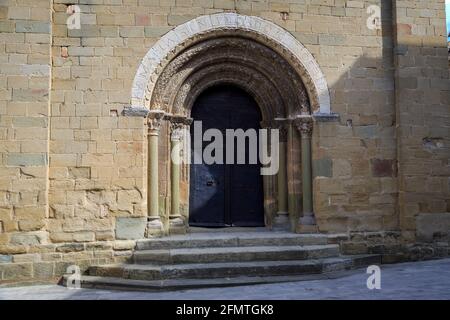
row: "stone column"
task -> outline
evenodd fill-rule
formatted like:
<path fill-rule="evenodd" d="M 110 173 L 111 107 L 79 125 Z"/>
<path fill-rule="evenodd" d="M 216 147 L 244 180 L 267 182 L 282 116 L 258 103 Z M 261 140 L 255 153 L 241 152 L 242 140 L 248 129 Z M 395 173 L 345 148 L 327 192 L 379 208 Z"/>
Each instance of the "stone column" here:
<path fill-rule="evenodd" d="M 286 119 L 281 119 L 277 118 L 275 121 L 276 127 L 279 131 L 279 168 L 277 176 L 277 202 L 278 206 L 276 215 L 274 219 L 274 229 L 289 230 L 288 200 L 287 189 L 287 170 L 286 161 L 287 151 L 286 147 L 287 141 L 287 134 Z"/>
<path fill-rule="evenodd" d="M 181 156 L 184 133 L 185 128 L 193 121 L 181 116 L 172 116 L 171 119 L 171 212 L 169 217 L 170 225 L 170 233 L 185 233 L 185 222 L 180 210 L 180 193 L 182 154 Z"/>
<path fill-rule="evenodd" d="M 264 175 L 262 176 L 263 181 L 264 206 L 265 224 L 269 227 L 273 227 L 274 221 L 273 213 L 274 205 L 274 201 L 273 197 L 274 193 L 274 176 Z M 271 150 L 270 141 L 270 137 L 272 126 L 273 124 L 269 121 L 261 121 L 260 126 L 261 124 L 261 129 L 264 129 L 268 131 L 267 139 L 268 139 L 266 148 L 267 147 L 269 151 Z"/>
<path fill-rule="evenodd" d="M 311 142 L 313 126 L 313 122 L 312 117 L 308 115 L 309 116 L 300 116 L 295 119 L 295 124 L 301 135 L 301 157 L 302 179 L 302 188 L 303 216 L 299 218 L 300 230 L 303 231 L 316 231 L 316 223 L 313 211 L 312 183 L 311 146 Z"/>
<path fill-rule="evenodd" d="M 163 225 L 160 218 L 159 211 L 159 192 L 158 187 L 159 179 L 158 160 L 159 162 L 158 151 L 158 140 L 160 127 L 165 114 L 162 110 L 151 110 L 148 115 L 148 183 L 147 190 L 148 213 L 147 236 L 157 236 L 162 234 L 163 230 Z"/>

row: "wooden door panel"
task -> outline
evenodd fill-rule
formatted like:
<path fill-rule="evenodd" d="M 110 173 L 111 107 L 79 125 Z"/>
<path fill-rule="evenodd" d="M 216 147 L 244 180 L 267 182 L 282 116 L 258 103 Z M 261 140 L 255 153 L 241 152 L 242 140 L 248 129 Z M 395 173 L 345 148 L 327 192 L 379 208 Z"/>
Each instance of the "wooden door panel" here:
<path fill-rule="evenodd" d="M 191 164 L 190 209 L 190 225 L 203 226 L 264 226 L 262 178 L 259 164 L 248 164 L 248 154 L 249 150 L 247 141 L 246 154 L 246 164 L 223 164 Z M 195 121 L 202 121 L 203 130 L 214 128 L 221 130 L 224 135 L 226 129 L 241 129 L 246 130 L 252 128 L 257 132 L 261 118 L 258 106 L 248 94 L 237 88 L 229 86 L 219 86 L 206 91 L 199 97 L 194 105 L 191 115 Z M 223 155 L 226 160 L 226 149 L 224 144 Z M 238 152 L 235 148 L 235 158 Z M 192 140 L 191 147 L 195 146 Z M 203 147 L 210 143 L 205 142 Z M 193 139 L 193 131 L 190 135 Z M 225 134 L 223 138 L 225 144 Z"/>

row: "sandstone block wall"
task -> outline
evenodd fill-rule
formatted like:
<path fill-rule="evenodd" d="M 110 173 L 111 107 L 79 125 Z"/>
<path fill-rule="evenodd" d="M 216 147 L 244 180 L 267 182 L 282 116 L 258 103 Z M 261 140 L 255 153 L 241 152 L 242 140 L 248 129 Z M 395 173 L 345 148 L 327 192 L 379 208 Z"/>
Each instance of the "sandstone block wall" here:
<path fill-rule="evenodd" d="M 5 262 L 0 270 L 0 279 L 10 279 L 24 270 L 26 278 L 40 273 L 37 263 L 44 263 L 48 275 L 57 276 L 63 268 L 57 265 L 72 261 L 105 262 L 127 256 L 131 245 L 123 247 L 120 239 L 139 238 L 146 214 L 146 130 L 143 118 L 122 116 L 123 107 L 129 105 L 133 78 L 142 57 L 161 36 L 179 24 L 202 15 L 228 11 L 265 18 L 288 30 L 311 52 L 325 74 L 330 90 L 332 111 L 340 114 L 338 122 L 316 122 L 313 135 L 314 206 L 320 232 L 338 232 L 403 231 L 402 235 L 410 241 L 435 239 L 448 242 L 450 202 L 450 90 L 445 31 L 444 0 L 397 1 L 377 0 L 257 0 L 7 0 L 0 3 L 0 262 Z M 169 200 L 167 170 L 160 170 L 161 214 L 167 217 Z M 81 10 L 81 30 L 67 29 L 68 5 L 77 4 Z M 381 14 L 381 31 L 367 28 L 368 7 L 372 5 L 379 6 Z M 168 141 L 160 141 L 160 155 L 165 155 Z"/>
<path fill-rule="evenodd" d="M 99 239 L 107 230 L 114 231 L 115 216 L 141 216 L 145 207 L 145 144 L 143 140 L 144 128 L 142 119 L 122 120 L 134 122 L 135 128 L 116 126 L 115 121 L 121 122 L 121 108 L 129 102 L 131 84 L 140 60 L 151 46 L 164 33 L 179 24 L 201 15 L 230 10 L 243 14 L 260 16 L 278 24 L 294 34 L 313 54 L 326 76 L 330 87 L 333 111 L 341 114 L 341 123 L 317 125 L 315 164 L 323 163 L 328 172 L 325 176 L 318 170 L 315 182 L 317 216 L 323 231 L 330 231 L 395 229 L 399 226 L 395 207 L 397 198 L 396 155 L 393 64 L 390 7 L 386 1 L 303 1 L 290 1 L 137 1 L 121 2 L 99 1 L 79 4 L 85 23 L 80 30 L 66 30 L 67 4 L 54 2 L 53 61 L 52 118 L 55 127 L 50 138 L 50 210 L 55 212 L 55 217 L 49 224 L 50 235 L 54 241 L 71 241 L 76 233 L 86 230 L 85 240 Z M 367 6 L 377 4 L 383 12 L 383 32 L 367 28 Z M 166 172 L 161 169 L 161 212 L 166 214 L 167 193 Z M 120 193 L 134 193 L 133 207 L 117 207 Z M 85 221 L 88 217 L 99 220 L 106 230 L 93 230 Z M 137 146 L 121 155 L 118 147 L 134 142 Z M 70 217 L 79 228 L 64 228 L 64 221 Z M 73 176 L 68 170 L 81 167 L 84 177 Z M 90 195 L 94 188 L 105 200 L 101 203 Z M 102 210 L 109 213 L 107 217 L 94 217 Z M 161 141 L 160 146 L 164 147 L 168 143 Z M 82 216 L 87 209 L 93 211 Z M 89 183 L 83 184 L 82 179 L 87 179 Z"/>
<path fill-rule="evenodd" d="M 444 0 L 396 2 L 394 7 L 395 25 L 396 72 L 395 76 L 396 92 L 397 151 L 399 162 L 399 208 L 400 226 L 406 237 L 414 239 L 417 235 L 419 240 L 445 239 L 448 237 L 450 204 L 450 120 L 449 116 L 450 104 L 450 86 L 447 43 L 446 36 L 445 13 L 442 9 Z"/>
<path fill-rule="evenodd" d="M 50 117 L 51 54 L 52 31 L 51 18 L 51 1 L 47 0 L 30 1 L 2 1 L 0 5 L 0 108 L 0 148 L 1 152 L 0 167 L 0 253 L 9 252 L 24 252 L 29 245 L 48 243 L 47 229 L 48 207 L 48 152 Z"/>

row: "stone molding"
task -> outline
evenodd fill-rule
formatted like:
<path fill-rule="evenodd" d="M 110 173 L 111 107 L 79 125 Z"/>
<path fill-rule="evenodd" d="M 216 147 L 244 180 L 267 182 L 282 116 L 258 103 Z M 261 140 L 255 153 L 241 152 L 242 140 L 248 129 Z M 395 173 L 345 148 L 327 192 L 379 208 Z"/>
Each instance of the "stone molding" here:
<path fill-rule="evenodd" d="M 276 44 L 280 53 L 284 51 L 289 53 L 303 69 L 302 77 L 305 83 L 311 83 L 313 88 L 309 87 L 309 95 L 316 97 L 320 113 L 330 114 L 330 97 L 327 83 L 325 77 L 318 64 L 310 52 L 290 33 L 274 23 L 259 17 L 247 16 L 234 13 L 220 13 L 201 16 L 180 25 L 163 36 L 147 53 L 139 66 L 133 82 L 131 97 L 132 108 L 146 106 L 146 97 L 152 95 L 153 87 L 158 77 L 158 69 L 166 65 L 175 54 L 194 42 L 202 35 L 225 29 L 243 31 Z"/>

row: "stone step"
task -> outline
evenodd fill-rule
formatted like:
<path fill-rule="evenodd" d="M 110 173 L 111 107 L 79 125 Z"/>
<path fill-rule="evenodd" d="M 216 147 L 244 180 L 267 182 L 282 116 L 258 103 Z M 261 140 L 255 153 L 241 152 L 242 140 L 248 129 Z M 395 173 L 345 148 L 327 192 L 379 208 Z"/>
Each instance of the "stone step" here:
<path fill-rule="evenodd" d="M 146 280 L 137 280 L 112 277 L 81 276 L 80 283 L 82 288 L 113 290 L 157 291 L 181 290 L 218 287 L 225 287 L 264 284 L 288 282 L 333 279 L 349 275 L 351 273 L 348 269 L 316 274 L 295 275 L 281 276 L 240 276 L 236 277 L 201 279 L 197 278 L 189 279 Z M 63 276 L 63 285 L 67 287 L 68 275 Z M 362 266 L 356 266 L 352 270 L 360 268 Z"/>
<path fill-rule="evenodd" d="M 132 264 L 96 266 L 89 268 L 88 275 L 99 277 L 110 277 L 137 280 L 156 280 L 179 279 L 196 279 L 231 278 L 243 276 L 260 276 L 258 277 L 315 274 L 327 272 L 347 270 L 365 265 L 382 263 L 379 255 L 361 255 L 359 256 L 344 256 L 329 258 L 302 260 L 274 261 L 225 262 L 209 263 L 176 264 L 170 265 L 148 265 Z"/>
<path fill-rule="evenodd" d="M 133 256 L 135 263 L 140 264 L 157 263 L 170 264 L 193 263 L 233 262 L 234 261 L 240 262 L 253 261 L 273 261 L 313 259 L 330 257 L 339 255 L 339 245 L 312 245 L 308 246 L 255 246 L 233 247 L 184 248 L 180 249 L 148 250 L 136 251 Z"/>
<path fill-rule="evenodd" d="M 232 232 L 215 232 L 193 233 L 182 235 L 175 235 L 163 238 L 146 239 L 137 241 L 136 246 L 136 250 L 149 250 L 179 248 L 194 248 L 217 247 L 232 247 L 255 246 L 284 246 L 307 245 L 319 245 L 328 243 L 328 236 L 321 234 L 298 234 L 283 232 L 264 232 L 250 232 L 244 233 Z"/>

